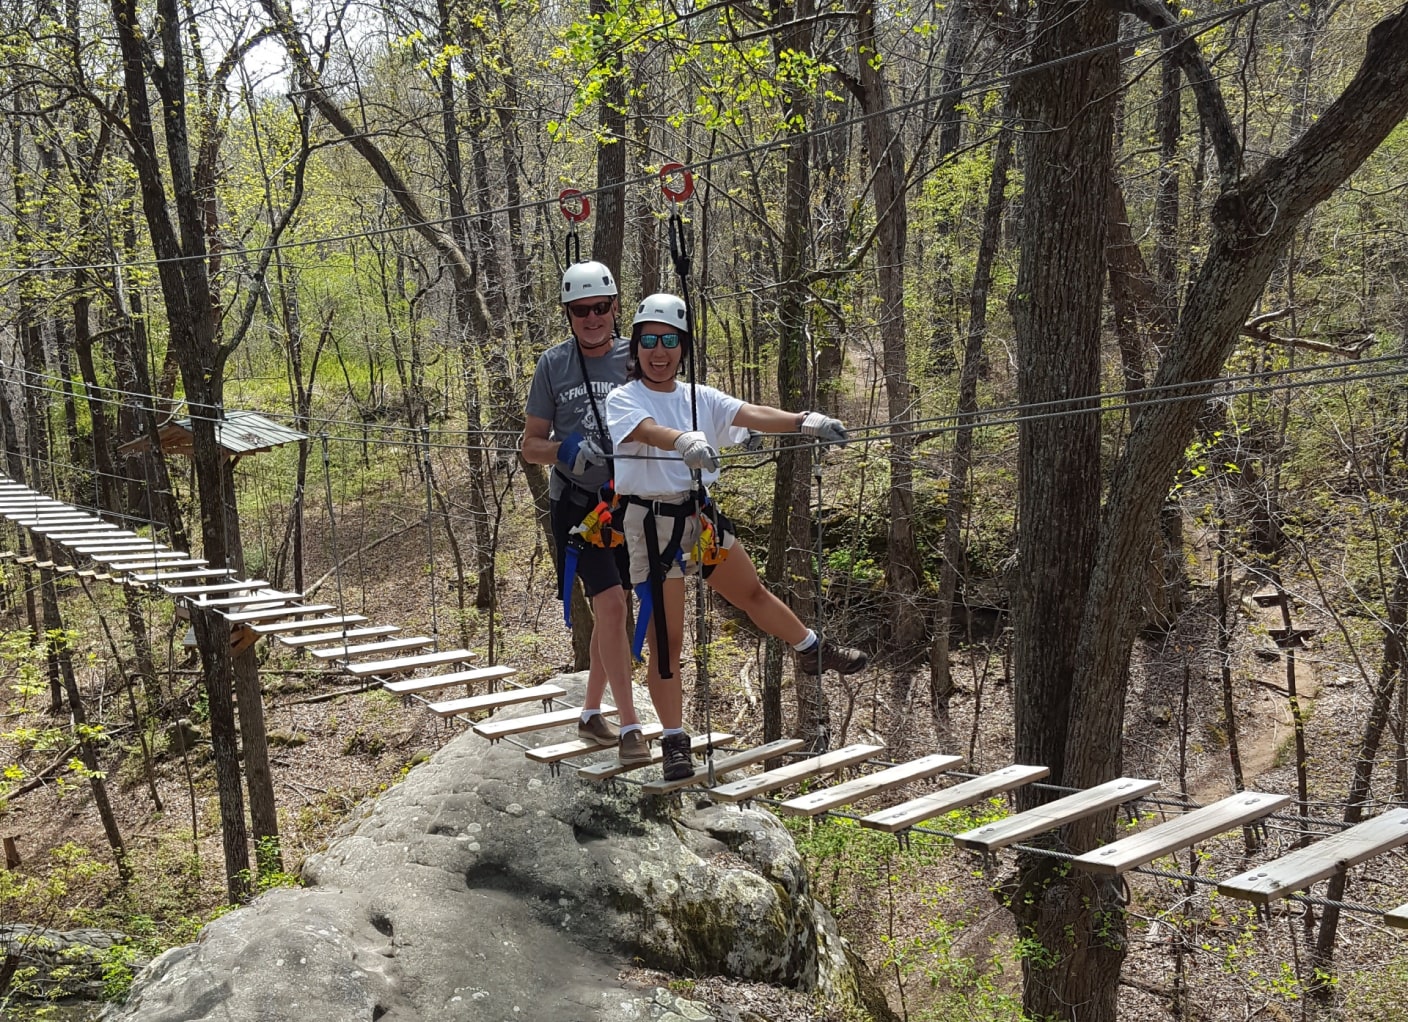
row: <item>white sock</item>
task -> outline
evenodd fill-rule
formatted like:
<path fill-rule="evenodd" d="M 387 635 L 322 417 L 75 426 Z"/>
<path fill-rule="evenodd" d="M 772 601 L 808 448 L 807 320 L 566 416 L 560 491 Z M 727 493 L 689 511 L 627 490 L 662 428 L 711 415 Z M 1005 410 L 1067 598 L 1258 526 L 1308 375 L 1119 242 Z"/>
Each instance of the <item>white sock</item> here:
<path fill-rule="evenodd" d="M 683 727 L 677 727 L 675 728 L 667 728 L 663 729 L 662 736 L 663 737 L 685 733 Z"/>
<path fill-rule="evenodd" d="M 818 638 L 814 630 L 808 629 L 806 636 L 799 642 L 793 645 L 794 650 L 798 652 L 805 652 L 811 649 L 817 643 Z"/>
<path fill-rule="evenodd" d="M 643 727 L 639 724 L 628 724 L 620 726 L 620 735 L 624 736 L 634 731 L 641 731 Z"/>
<path fill-rule="evenodd" d="M 592 708 L 590 709 L 583 709 L 581 716 L 581 722 L 585 724 L 590 721 L 591 717 L 601 714 L 600 708 Z"/>

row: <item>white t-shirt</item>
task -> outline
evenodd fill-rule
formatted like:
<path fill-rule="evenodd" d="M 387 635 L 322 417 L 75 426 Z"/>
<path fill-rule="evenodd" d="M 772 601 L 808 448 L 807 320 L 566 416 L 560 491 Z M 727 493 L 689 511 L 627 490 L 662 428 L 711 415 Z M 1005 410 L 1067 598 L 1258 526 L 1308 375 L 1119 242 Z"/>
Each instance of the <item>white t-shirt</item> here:
<path fill-rule="evenodd" d="M 617 492 L 652 498 L 671 498 L 688 493 L 692 485 L 691 471 L 676 452 L 636 442 L 626 442 L 624 438 L 648 418 L 660 425 L 684 431 L 691 430 L 690 385 L 676 380 L 673 390 L 667 393 L 653 390 L 637 379 L 613 390 L 606 400 L 605 415 L 616 453 L 615 478 Z M 742 442 L 748 438 L 748 428 L 733 425 L 733 421 L 745 402 L 709 386 L 695 386 L 694 391 L 697 405 L 698 427 L 716 449 Z M 718 478 L 719 472 L 703 472 L 702 481 L 707 486 Z"/>

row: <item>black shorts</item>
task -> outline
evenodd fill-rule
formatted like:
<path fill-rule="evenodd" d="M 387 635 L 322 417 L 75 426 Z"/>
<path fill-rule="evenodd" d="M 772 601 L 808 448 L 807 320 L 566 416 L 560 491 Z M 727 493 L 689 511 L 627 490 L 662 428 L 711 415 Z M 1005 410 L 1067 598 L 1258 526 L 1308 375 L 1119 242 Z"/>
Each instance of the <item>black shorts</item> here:
<path fill-rule="evenodd" d="M 587 598 L 591 598 L 616 586 L 623 586 L 629 575 L 629 560 L 625 544 L 609 549 L 583 543 L 578 555 L 576 577 L 582 581 Z M 560 499 L 551 502 L 551 522 L 554 545 L 558 597 L 562 596 L 562 589 L 565 553 L 570 529 L 580 524 L 594 505 L 588 505 L 584 496 L 579 504 L 575 491 L 567 489 Z"/>

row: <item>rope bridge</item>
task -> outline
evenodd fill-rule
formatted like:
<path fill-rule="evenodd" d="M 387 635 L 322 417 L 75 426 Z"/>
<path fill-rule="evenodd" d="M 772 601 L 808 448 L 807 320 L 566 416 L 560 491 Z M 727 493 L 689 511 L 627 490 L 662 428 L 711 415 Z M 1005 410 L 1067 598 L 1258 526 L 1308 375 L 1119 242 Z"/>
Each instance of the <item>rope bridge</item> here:
<path fill-rule="evenodd" d="M 515 704 L 542 702 L 542 713 L 471 723 L 474 733 L 494 743 L 532 732 L 575 726 L 580 707 L 553 707 L 567 692 L 557 685 L 514 686 L 509 666 L 471 667 L 475 654 L 465 649 L 437 650 L 431 636 L 401 637 L 398 625 L 369 623 L 367 618 L 273 588 L 264 580 L 234 578 L 234 572 L 123 529 L 90 512 L 52 499 L 0 474 L 0 515 L 45 541 L 52 559 L 3 554 L 24 566 L 159 591 L 190 610 L 220 614 L 237 634 L 263 635 L 337 666 L 350 676 L 424 703 L 441 718 L 470 717 Z M 706 785 L 711 799 L 738 804 L 765 798 L 781 813 L 800 816 L 845 815 L 840 808 L 921 782 L 946 778 L 958 782 L 855 818 L 861 827 L 895 834 L 906 845 L 912 832 L 940 835 L 987 858 L 1008 847 L 1059 856 L 1077 868 L 1114 877 L 1133 872 L 1173 876 L 1148 864 L 1222 833 L 1260 825 L 1294 800 L 1290 796 L 1243 790 L 1205 807 L 1186 807 L 1160 823 L 1077 856 L 1019 844 L 1081 818 L 1146 799 L 1162 785 L 1156 780 L 1124 777 L 958 833 L 926 830 L 923 823 L 1046 778 L 1046 767 L 1013 764 L 977 777 L 958 774 L 963 757 L 934 753 L 900 764 L 879 765 L 882 745 L 858 744 L 812 756 L 797 756 L 803 741 L 787 739 L 721 756 L 707 772 L 679 781 L 651 780 L 640 785 L 644 794 L 665 796 Z M 1251 902 L 1266 913 L 1277 900 L 1326 901 L 1295 893 L 1408 843 L 1408 808 L 1394 808 L 1215 884 L 1221 894 Z M 564 762 L 604 751 L 596 742 L 579 740 L 523 747 L 526 756 L 558 775 Z M 646 764 L 623 765 L 613 759 L 578 767 L 579 778 L 608 783 Z M 828 786 L 781 799 L 778 793 L 797 784 L 857 771 L 861 766 L 880 767 Z M 1408 903 L 1388 911 L 1341 903 L 1347 909 L 1380 914 L 1386 924 L 1408 930 Z M 730 742 L 735 736 L 719 732 L 692 737 L 696 753 Z M 784 766 L 725 780 L 751 766 L 788 756 L 798 757 Z M 465 696 L 442 699 L 446 690 L 462 686 Z M 644 727 L 647 740 L 659 737 L 659 724 Z"/>

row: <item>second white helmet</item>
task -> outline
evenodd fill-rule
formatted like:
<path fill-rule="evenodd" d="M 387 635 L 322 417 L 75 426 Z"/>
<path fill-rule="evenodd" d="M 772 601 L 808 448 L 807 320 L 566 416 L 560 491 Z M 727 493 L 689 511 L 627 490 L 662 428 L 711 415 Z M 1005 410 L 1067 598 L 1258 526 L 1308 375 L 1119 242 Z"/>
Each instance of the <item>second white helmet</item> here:
<path fill-rule="evenodd" d="M 561 302 L 565 304 L 585 298 L 619 295 L 617 286 L 609 267 L 599 261 L 585 261 L 570 265 L 563 274 L 561 281 Z"/>
<path fill-rule="evenodd" d="M 679 297 L 666 293 L 658 293 L 649 296 L 640 302 L 632 321 L 633 327 L 646 322 L 660 322 L 684 329 L 688 329 L 686 304 Z"/>

